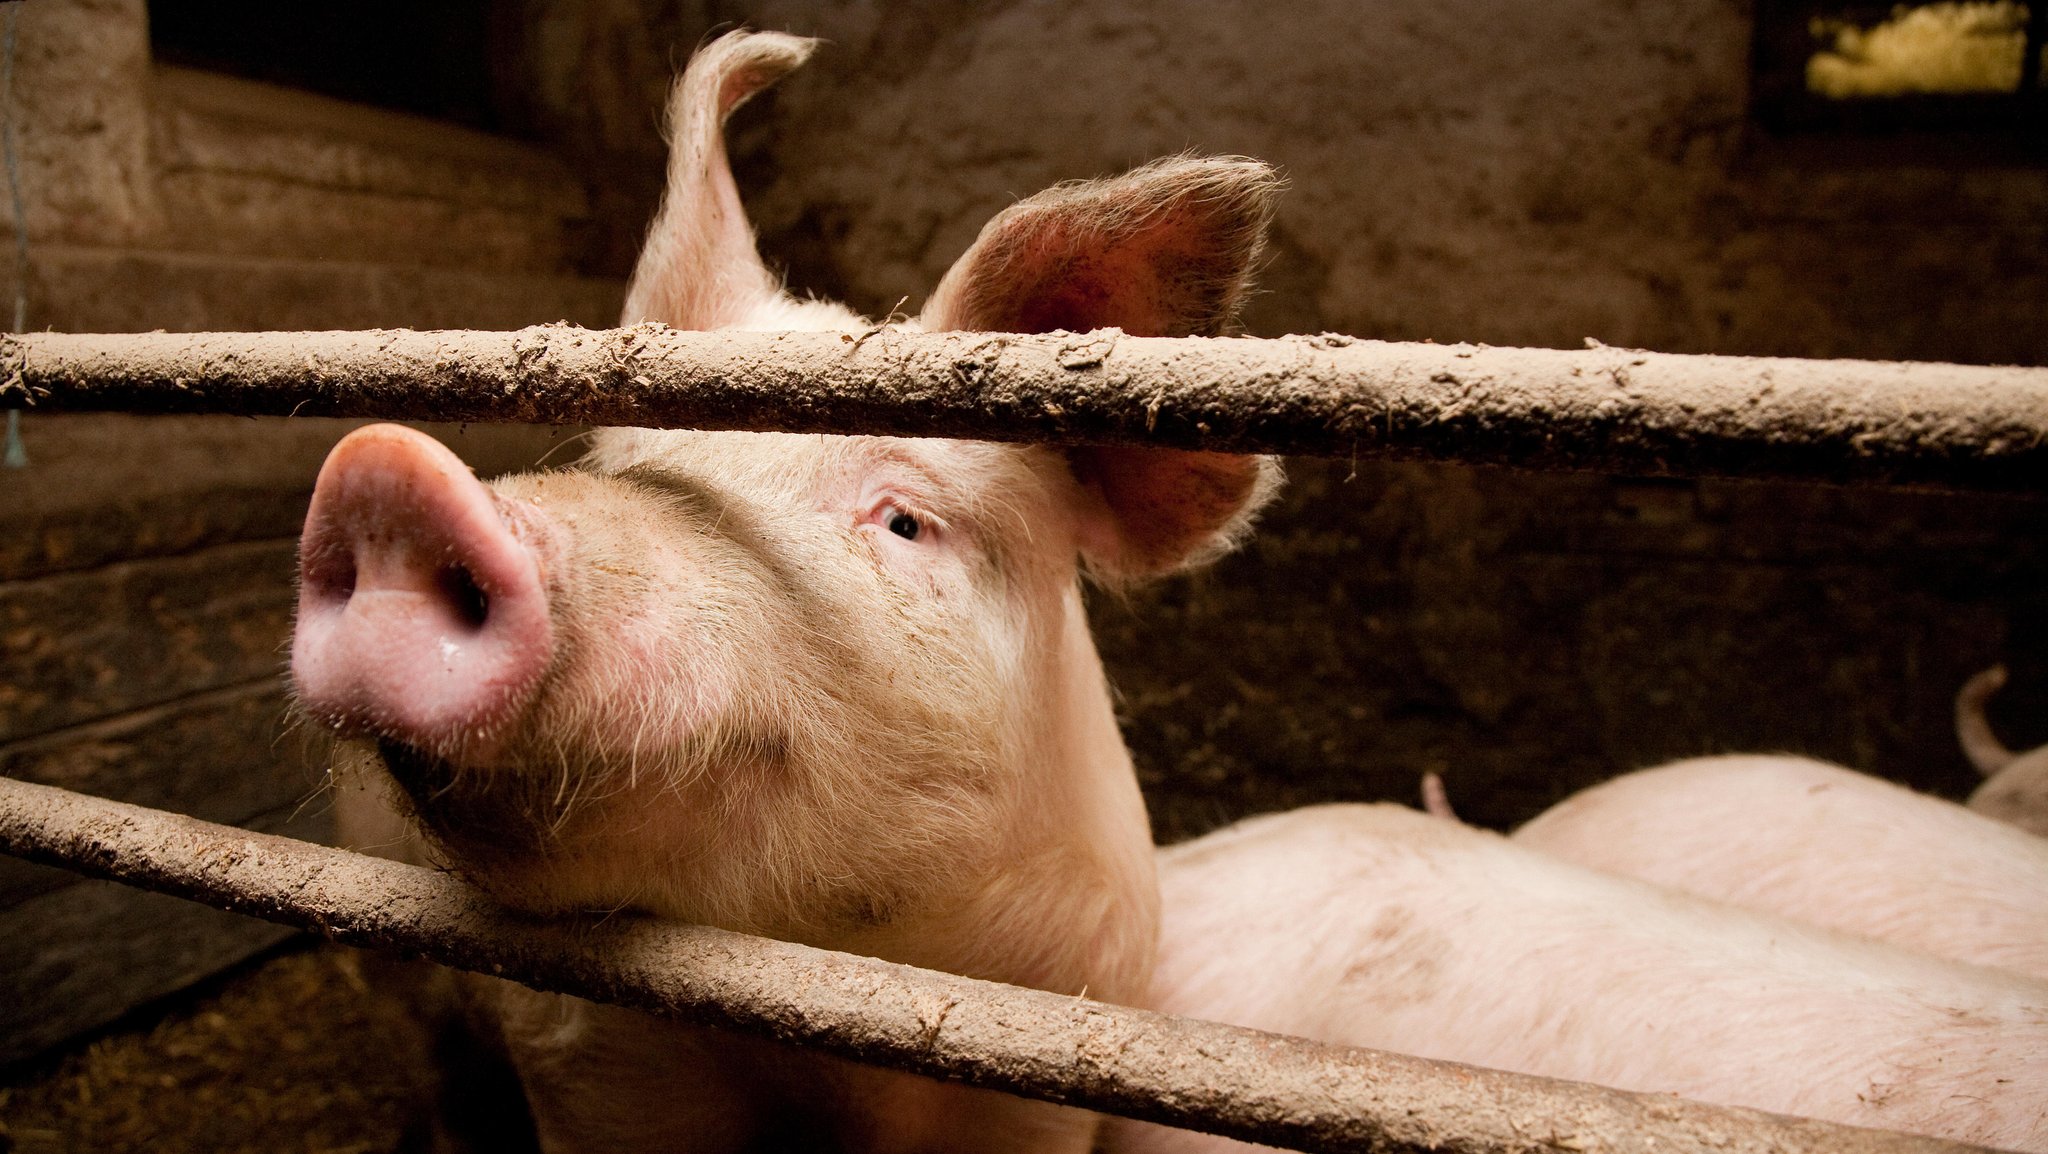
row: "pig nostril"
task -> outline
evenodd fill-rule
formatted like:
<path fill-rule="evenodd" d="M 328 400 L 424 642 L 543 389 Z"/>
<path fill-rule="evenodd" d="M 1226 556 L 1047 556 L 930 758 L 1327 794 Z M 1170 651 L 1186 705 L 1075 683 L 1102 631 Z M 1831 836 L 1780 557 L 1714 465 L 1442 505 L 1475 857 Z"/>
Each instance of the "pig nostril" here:
<path fill-rule="evenodd" d="M 329 578 L 328 585 L 334 596 L 340 600 L 345 601 L 352 597 L 356 587 L 357 570 L 351 559 L 349 563 L 339 566 Z"/>
<path fill-rule="evenodd" d="M 309 593 L 320 599 L 346 604 L 354 594 L 357 581 L 357 568 L 351 555 L 345 551 L 309 555 L 304 569 L 303 583 Z"/>
<path fill-rule="evenodd" d="M 468 568 L 460 565 L 450 565 L 437 574 L 438 585 L 463 622 L 473 629 L 480 629 L 486 622 L 489 612 L 488 596 L 479 588 Z"/>

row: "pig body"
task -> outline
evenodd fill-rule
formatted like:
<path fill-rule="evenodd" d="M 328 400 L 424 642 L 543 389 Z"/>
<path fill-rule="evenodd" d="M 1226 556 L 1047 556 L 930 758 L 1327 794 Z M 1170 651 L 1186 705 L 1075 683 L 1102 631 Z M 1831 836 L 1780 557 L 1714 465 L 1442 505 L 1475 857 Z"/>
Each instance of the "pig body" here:
<path fill-rule="evenodd" d="M 1068 449 L 872 437 L 601 429 L 577 468 L 480 483 L 448 452 L 407 430 L 379 425 L 350 435 L 324 465 L 304 536 L 293 678 L 304 712 L 373 749 L 436 855 L 510 904 L 533 911 L 634 910 L 1104 1000 L 1138 1000 L 1153 964 L 1157 894 L 1148 824 L 1083 613 L 1079 572 L 1126 582 L 1227 549 L 1275 484 L 1273 465 L 1257 458 L 1143 449 Z M 852 1151 L 1086 1150 L 1092 1116 L 494 983 L 485 990 L 548 1151 L 733 1150 L 787 1142 Z M 1238 307 L 1270 213 L 1274 174 L 1254 161 L 1177 157 L 1114 179 L 1057 187 L 1001 213 L 938 287 L 917 323 L 928 329 L 1039 331 L 1117 326 L 1148 336 L 1215 332 Z M 726 162 L 720 130 L 731 108 L 805 59 L 809 40 L 733 33 L 699 52 L 672 97 L 669 184 L 628 295 L 625 320 L 698 328 L 863 330 L 846 308 L 789 298 L 759 259 Z"/>
<path fill-rule="evenodd" d="M 2048 842 L 1950 803 L 1827 763 L 1787 756 L 1728 756 L 1687 761 L 1622 776 L 1571 797 L 1515 831 L 1516 842 L 1580 864 L 1956 960 L 2048 979 Z"/>
<path fill-rule="evenodd" d="M 2006 748 L 1996 737 L 1984 712 L 1988 699 L 2006 684 L 2007 672 L 2003 666 L 1995 666 L 1972 677 L 1958 694 L 1956 709 L 1958 736 L 1966 756 L 1987 780 L 1969 797 L 1968 808 L 2038 836 L 2048 837 L 2048 746 L 2018 754 Z"/>
<path fill-rule="evenodd" d="M 2048 1149 L 2048 985 L 1785 921 L 1558 861 L 1492 834 L 1395 806 L 1337 805 L 1253 819 L 1161 853 L 1162 933 L 1152 1004 L 1162 1010 L 1346 1044 L 2021 1149 Z M 1132 1154 L 1237 1148 L 1236 1142 L 1115 1120 L 1105 1129 L 1104 1150 Z"/>

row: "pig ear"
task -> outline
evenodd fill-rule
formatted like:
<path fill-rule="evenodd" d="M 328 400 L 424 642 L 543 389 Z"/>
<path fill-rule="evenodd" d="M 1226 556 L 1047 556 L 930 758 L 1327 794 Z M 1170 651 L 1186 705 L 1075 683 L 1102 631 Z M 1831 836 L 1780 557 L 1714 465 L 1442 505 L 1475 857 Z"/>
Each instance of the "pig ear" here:
<path fill-rule="evenodd" d="M 1082 513 L 1080 548 L 1092 576 L 1109 584 L 1122 584 L 1204 564 L 1232 550 L 1249 532 L 1257 513 L 1278 491 L 1283 474 L 1276 458 L 1129 446 L 1091 446 L 1069 450 L 1069 462 L 1089 501 Z"/>
<path fill-rule="evenodd" d="M 1262 249 L 1280 179 L 1270 166 L 1247 158 L 1183 157 L 1166 158 L 1116 178 L 1059 185 L 1020 202 L 994 217 L 943 279 L 927 304 L 922 318 L 925 329 L 1017 332 L 1082 331 L 1111 326 L 1145 336 L 1216 335 L 1236 317 Z"/>
<path fill-rule="evenodd" d="M 1243 158 L 1175 157 L 1116 178 L 1058 186 L 1016 204 L 993 219 L 941 282 L 921 318 L 925 328 L 1017 332 L 1080 331 L 1113 326 L 1139 336 L 1217 335 L 1231 323 L 1248 290 L 1282 181 L 1269 165 Z M 1122 582 L 1196 564 L 1227 551 L 1248 528 L 1253 515 L 1278 487 L 1279 467 L 1267 458 L 1125 446 L 1073 448 L 1068 458 L 1090 501 L 1082 516 L 1082 550 L 1096 576 Z"/>
<path fill-rule="evenodd" d="M 816 47 L 816 40 L 777 33 L 731 32 L 698 51 L 673 89 L 665 118 L 670 147 L 664 196 L 632 278 L 622 316 L 623 325 L 656 320 L 679 328 L 710 329 L 738 323 L 753 309 L 779 295 L 780 283 L 760 259 L 728 162 L 723 136 L 724 122 L 739 105 L 802 64 Z"/>

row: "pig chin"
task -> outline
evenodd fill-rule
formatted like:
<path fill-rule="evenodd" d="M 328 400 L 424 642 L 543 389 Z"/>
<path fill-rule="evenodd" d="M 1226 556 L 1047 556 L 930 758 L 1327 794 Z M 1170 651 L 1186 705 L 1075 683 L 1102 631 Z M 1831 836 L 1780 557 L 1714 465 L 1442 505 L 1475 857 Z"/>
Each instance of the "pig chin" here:
<path fill-rule="evenodd" d="M 375 750 L 391 780 L 398 785 L 419 825 L 446 851 L 455 864 L 479 876 L 491 867 L 544 854 L 554 824 L 542 808 L 543 797 L 522 775 L 499 768 L 465 767 L 398 739 L 384 738 L 374 741 Z"/>
<path fill-rule="evenodd" d="M 718 783 L 771 781 L 786 776 L 787 741 L 764 734 L 741 740 L 713 728 L 657 756 L 612 759 L 586 747 L 575 751 L 552 743 L 509 743 L 504 761 L 488 766 L 458 764 L 403 741 L 383 737 L 373 747 L 417 826 L 436 847 L 443 862 L 505 904 L 536 913 L 645 906 L 651 894 L 676 884 L 675 871 L 704 850 L 704 838 L 717 838 Z"/>

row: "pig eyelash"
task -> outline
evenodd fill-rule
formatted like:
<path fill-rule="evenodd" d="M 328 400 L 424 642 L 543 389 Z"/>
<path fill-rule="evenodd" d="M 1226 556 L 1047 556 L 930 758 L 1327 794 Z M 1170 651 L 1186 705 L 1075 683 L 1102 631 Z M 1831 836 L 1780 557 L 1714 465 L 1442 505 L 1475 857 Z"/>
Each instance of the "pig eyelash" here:
<path fill-rule="evenodd" d="M 880 500 L 864 520 L 907 542 L 930 542 L 945 531 L 945 526 L 935 517 L 899 498 L 891 498 Z"/>
<path fill-rule="evenodd" d="M 913 514 L 896 506 L 887 506 L 882 511 L 882 524 L 890 533 L 907 540 L 916 540 L 924 531 L 923 523 Z"/>

